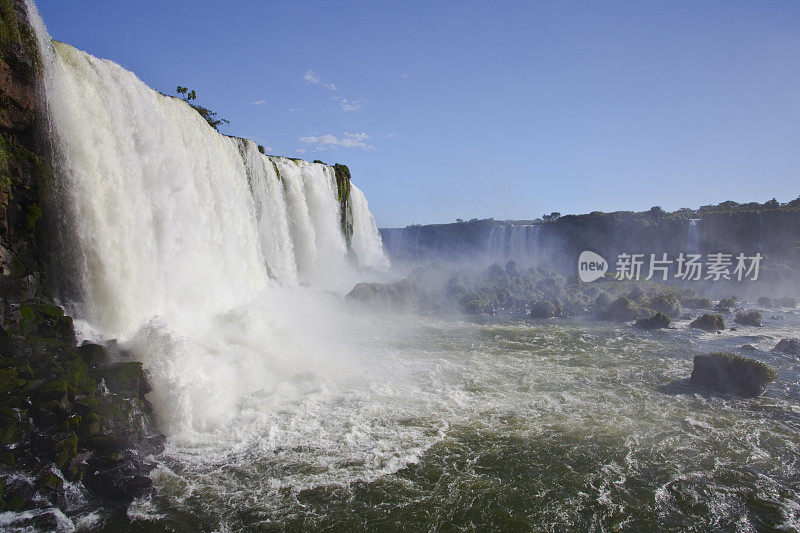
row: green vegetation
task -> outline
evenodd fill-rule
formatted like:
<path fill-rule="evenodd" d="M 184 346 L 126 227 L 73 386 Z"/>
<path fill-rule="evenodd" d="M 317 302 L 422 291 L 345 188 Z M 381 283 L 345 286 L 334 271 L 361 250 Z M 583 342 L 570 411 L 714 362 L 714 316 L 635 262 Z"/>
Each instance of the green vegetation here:
<path fill-rule="evenodd" d="M 223 123 L 229 124 L 228 120 L 220 118 L 217 118 L 217 113 L 207 108 L 192 103 L 192 101 L 196 100 L 196 91 L 190 90 L 186 87 L 178 86 L 176 90 L 177 94 L 181 95 L 182 99 L 185 101 L 203 117 L 207 121 L 210 126 L 216 130 L 218 130 L 219 125 Z"/>
<path fill-rule="evenodd" d="M 348 245 L 348 249 L 350 249 L 350 243 L 352 238 L 353 228 L 352 216 L 350 202 L 350 181 L 351 177 L 349 169 L 346 165 L 336 163 L 334 167 L 335 178 L 337 190 L 337 195 L 340 205 L 340 224 Z"/>

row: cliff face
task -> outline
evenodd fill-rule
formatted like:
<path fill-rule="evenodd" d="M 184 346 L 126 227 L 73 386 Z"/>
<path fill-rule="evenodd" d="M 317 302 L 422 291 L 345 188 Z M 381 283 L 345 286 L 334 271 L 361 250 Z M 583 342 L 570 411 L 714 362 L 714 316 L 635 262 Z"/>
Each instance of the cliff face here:
<path fill-rule="evenodd" d="M 160 448 L 162 439 L 154 434 L 150 407 L 145 398 L 149 388 L 143 366 L 121 350 L 91 344 L 77 345 L 72 320 L 53 298 L 51 287 L 63 274 L 54 259 L 56 225 L 53 171 L 48 161 L 49 150 L 40 105 L 41 61 L 23 0 L 0 0 L 0 511 L 17 511 L 66 506 L 64 481 L 82 481 L 96 498 L 127 500 L 150 489 L 152 483 L 146 475 L 152 467 L 143 458 Z M 23 525 L 38 529 L 54 529 L 51 515 L 34 513 L 35 518 Z"/>
<path fill-rule="evenodd" d="M 43 199 L 47 195 L 52 174 L 40 147 L 37 129 L 38 75 L 40 71 L 40 60 L 32 30 L 26 22 L 24 3 L 20 1 L 0 0 L 0 16 L 3 20 L 0 35 L 0 268 L 2 272 L 1 292 L 5 302 L 17 302 L 22 298 L 35 296 L 40 290 L 42 256 L 37 246 L 42 233 L 36 231 L 42 216 Z M 5 307 L 4 316 L 10 311 Z"/>
<path fill-rule="evenodd" d="M 758 204 L 744 208 L 712 208 L 672 213 L 654 212 L 621 212 L 563 216 L 553 221 L 503 221 L 485 220 L 380 230 L 388 254 L 393 261 L 404 262 L 503 262 L 509 259 L 543 265 L 572 273 L 580 253 L 585 250 L 595 251 L 613 263 L 619 253 L 669 253 L 692 252 L 705 254 L 718 252 L 751 254 L 759 251 L 767 258 L 765 262 L 796 265 L 800 260 L 800 202 L 796 200 L 786 205 Z"/>

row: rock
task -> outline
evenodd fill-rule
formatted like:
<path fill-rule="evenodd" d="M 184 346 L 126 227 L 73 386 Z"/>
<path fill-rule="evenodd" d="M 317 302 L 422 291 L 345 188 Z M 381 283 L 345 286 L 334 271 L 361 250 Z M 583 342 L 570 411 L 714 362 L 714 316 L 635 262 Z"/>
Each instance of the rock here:
<path fill-rule="evenodd" d="M 757 302 L 759 306 L 766 307 L 771 307 L 773 306 L 773 302 L 771 298 L 769 297 L 763 296 L 758 298 Z"/>
<path fill-rule="evenodd" d="M 651 299 L 650 303 L 650 307 L 656 311 L 670 317 L 679 317 L 682 311 L 682 307 L 680 302 L 674 294 L 661 294 Z"/>
<path fill-rule="evenodd" d="M 763 327 L 762 319 L 762 315 L 760 312 L 753 310 L 738 312 L 734 320 L 735 323 L 746 325 L 759 327 Z"/>
<path fill-rule="evenodd" d="M 796 355 L 800 356 L 800 339 L 794 338 L 783 338 L 774 348 L 773 350 L 792 355 Z"/>
<path fill-rule="evenodd" d="M 137 361 L 130 361 L 116 363 L 110 366 L 106 375 L 106 384 L 110 391 L 126 395 L 131 395 L 143 389 L 149 390 L 149 386 L 146 381 L 143 368 L 142 363 Z"/>
<path fill-rule="evenodd" d="M 757 348 L 751 344 L 745 344 L 741 346 L 740 349 L 746 351 L 757 351 Z"/>
<path fill-rule="evenodd" d="M 754 397 L 762 394 L 767 384 L 774 380 L 777 376 L 777 372 L 770 366 L 760 361 L 726 352 L 715 352 L 695 356 L 690 381 L 693 385 L 715 391 L 719 393 L 747 397 Z"/>
<path fill-rule="evenodd" d="M 91 367 L 96 367 L 107 363 L 110 358 L 108 351 L 104 346 L 97 344 L 85 342 L 76 349 L 81 358 Z"/>
<path fill-rule="evenodd" d="M 725 328 L 722 315 L 712 314 L 704 314 L 700 317 L 699 317 L 690 323 L 690 327 L 700 329 L 707 331 L 719 331 Z"/>
<path fill-rule="evenodd" d="M 696 297 L 691 297 L 683 300 L 683 304 L 685 308 L 692 309 L 711 309 L 713 305 L 710 299 L 706 298 Z"/>
<path fill-rule="evenodd" d="M 556 310 L 554 304 L 546 300 L 541 300 L 534 303 L 531 308 L 530 317 L 538 319 L 551 318 L 556 316 Z"/>
<path fill-rule="evenodd" d="M 788 307 L 793 308 L 797 307 L 797 300 L 792 297 L 781 297 L 775 301 L 775 305 L 779 307 Z"/>
<path fill-rule="evenodd" d="M 635 321 L 635 326 L 640 328 L 649 330 L 656 329 L 661 329 L 669 327 L 671 320 L 666 314 L 660 312 L 649 318 L 639 319 Z"/>
<path fill-rule="evenodd" d="M 645 313 L 628 297 L 622 296 L 612 302 L 597 314 L 602 319 L 620 322 L 625 322 L 633 320 Z"/>

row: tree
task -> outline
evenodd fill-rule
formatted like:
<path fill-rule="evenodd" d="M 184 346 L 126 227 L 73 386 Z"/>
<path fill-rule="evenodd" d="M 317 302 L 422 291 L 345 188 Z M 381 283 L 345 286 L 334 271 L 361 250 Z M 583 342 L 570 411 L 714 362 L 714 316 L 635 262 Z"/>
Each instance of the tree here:
<path fill-rule="evenodd" d="M 549 215 L 545 214 L 542 216 L 543 220 L 548 221 L 553 221 L 557 220 L 561 216 L 560 212 L 553 212 Z"/>
<path fill-rule="evenodd" d="M 185 101 L 203 117 L 208 123 L 212 127 L 216 130 L 218 130 L 218 126 L 223 123 L 229 124 L 228 120 L 220 118 L 217 118 L 217 113 L 210 110 L 210 109 L 191 103 L 197 96 L 195 90 L 190 90 L 186 87 L 178 86 L 176 90 L 177 94 L 182 95 L 182 99 Z"/>

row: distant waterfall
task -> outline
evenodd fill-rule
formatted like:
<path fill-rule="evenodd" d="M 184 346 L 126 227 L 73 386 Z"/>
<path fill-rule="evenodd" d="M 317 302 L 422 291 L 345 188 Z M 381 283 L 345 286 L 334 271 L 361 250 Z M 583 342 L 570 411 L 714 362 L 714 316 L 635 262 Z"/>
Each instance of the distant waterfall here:
<path fill-rule="evenodd" d="M 93 325 L 110 334 L 125 336 L 149 316 L 184 317 L 189 309 L 224 310 L 273 284 L 295 285 L 299 283 L 332 288 L 350 272 L 351 262 L 339 221 L 339 208 L 333 169 L 325 165 L 262 155 L 253 142 L 219 134 L 182 100 L 166 96 L 146 86 L 135 75 L 111 61 L 99 59 L 60 42 L 51 44 L 39 19 L 37 33 L 45 62 L 45 88 L 59 175 L 77 237 L 77 261 L 85 297 L 85 313 Z M 353 248 L 363 267 L 383 269 L 389 266 L 363 192 L 352 186 Z"/>
<path fill-rule="evenodd" d="M 490 261 L 504 261 L 513 260 L 525 264 L 531 263 L 536 260 L 536 256 L 541 225 L 537 224 L 511 224 L 507 225 L 496 225 L 491 229 L 487 246 L 487 250 Z"/>
<path fill-rule="evenodd" d="M 699 224 L 701 219 L 690 219 L 689 221 L 687 238 L 686 251 L 692 253 L 699 253 L 700 249 L 699 238 Z"/>

